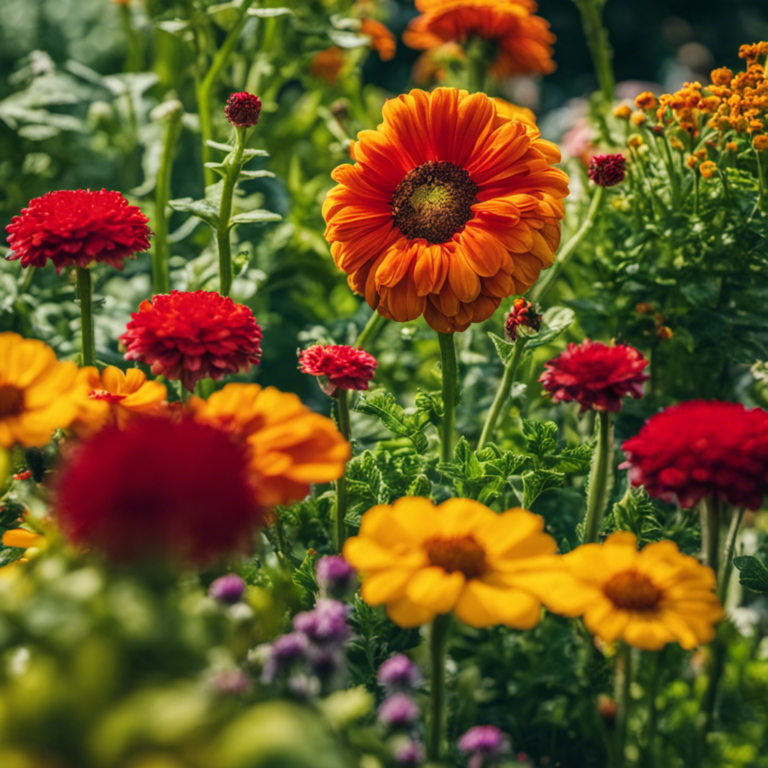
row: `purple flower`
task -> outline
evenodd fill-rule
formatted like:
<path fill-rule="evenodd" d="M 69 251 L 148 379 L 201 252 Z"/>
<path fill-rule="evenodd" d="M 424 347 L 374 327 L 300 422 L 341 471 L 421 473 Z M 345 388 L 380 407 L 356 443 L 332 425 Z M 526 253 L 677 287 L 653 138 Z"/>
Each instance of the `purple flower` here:
<path fill-rule="evenodd" d="M 270 648 L 268 658 L 264 664 L 262 678 L 265 683 L 273 683 L 278 675 L 288 669 L 296 663 L 307 658 L 310 646 L 307 636 L 299 632 L 293 632 L 281 636 L 276 639 Z"/>
<path fill-rule="evenodd" d="M 411 739 L 406 739 L 394 745 L 393 752 L 394 758 L 398 765 L 404 768 L 414 768 L 422 764 L 425 758 L 423 746 L 418 742 Z"/>
<path fill-rule="evenodd" d="M 213 679 L 213 688 L 219 695 L 226 696 L 238 696 L 247 692 L 250 688 L 250 680 L 242 670 L 235 668 L 217 673 Z"/>
<path fill-rule="evenodd" d="M 310 666 L 312 671 L 320 680 L 327 681 L 333 677 L 341 670 L 344 659 L 343 655 L 340 651 L 332 649 L 316 646 L 310 648 L 309 657 Z"/>
<path fill-rule="evenodd" d="M 355 571 L 341 555 L 323 556 L 317 564 L 316 571 L 317 581 L 324 594 L 336 598 L 342 598 L 349 592 L 356 580 Z"/>
<path fill-rule="evenodd" d="M 491 725 L 482 725 L 471 728 L 460 737 L 458 743 L 459 750 L 466 753 L 471 753 L 470 768 L 480 768 L 485 758 L 507 753 L 511 750 L 511 744 L 509 738 L 498 727 Z"/>
<path fill-rule="evenodd" d="M 411 692 L 421 680 L 421 676 L 418 666 L 403 654 L 399 654 L 387 660 L 379 667 L 377 676 L 379 684 L 386 688 L 389 693 L 398 691 Z"/>
<path fill-rule="evenodd" d="M 297 614 L 293 620 L 293 626 L 296 631 L 305 633 L 314 642 L 318 644 L 341 644 L 349 637 L 350 631 L 347 621 L 347 608 L 343 603 L 328 599 L 320 599 L 313 610 Z"/>
<path fill-rule="evenodd" d="M 209 596 L 218 601 L 231 604 L 237 603 L 243 596 L 245 589 L 245 581 L 235 574 L 228 574 L 213 581 L 209 588 Z"/>
<path fill-rule="evenodd" d="M 391 728 L 409 728 L 419 719 L 420 711 L 415 702 L 409 697 L 402 693 L 397 693 L 386 699 L 380 706 L 378 710 L 378 719 L 380 723 Z"/>

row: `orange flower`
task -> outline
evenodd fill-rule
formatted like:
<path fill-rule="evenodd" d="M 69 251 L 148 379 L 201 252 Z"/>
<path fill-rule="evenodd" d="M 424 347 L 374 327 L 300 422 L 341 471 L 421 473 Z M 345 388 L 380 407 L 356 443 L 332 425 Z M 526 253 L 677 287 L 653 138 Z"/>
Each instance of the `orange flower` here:
<path fill-rule="evenodd" d="M 462 63 L 466 61 L 466 55 L 462 47 L 456 43 L 449 42 L 430 49 L 421 54 L 414 64 L 412 74 L 414 82 L 418 85 L 427 85 L 434 82 L 439 84 L 445 80 L 449 66 L 455 63 Z"/>
<path fill-rule="evenodd" d="M 285 504 L 304 498 L 309 491 L 311 483 L 325 483 L 337 479 L 343 474 L 345 465 L 350 456 L 350 447 L 330 419 L 308 409 L 295 394 L 281 392 L 272 386 L 265 389 L 255 384 L 232 383 L 212 394 L 207 401 L 194 397 L 190 399 L 189 406 L 197 420 L 226 430 L 236 438 L 245 440 L 251 450 L 251 468 L 254 474 L 260 502 L 267 507 Z"/>
<path fill-rule="evenodd" d="M 460 331 L 491 316 L 503 298 L 525 292 L 536 282 L 542 268 L 552 265 L 560 239 L 560 222 L 565 212 L 562 200 L 568 193 L 568 176 L 551 165 L 561 160 L 557 147 L 541 138 L 535 126 L 500 115 L 494 102 L 482 93 L 472 95 L 454 88 L 439 88 L 430 94 L 418 89 L 385 103 L 382 124 L 374 131 L 361 131 L 354 146 L 356 166 L 342 165 L 331 174 L 339 184 L 329 192 L 322 211 L 327 223 L 326 234 L 336 264 L 349 275 L 349 285 L 384 316 L 404 323 L 423 314 L 431 327 L 442 332 Z"/>
<path fill-rule="evenodd" d="M 395 56 L 396 48 L 396 41 L 394 36 L 384 24 L 374 19 L 367 18 L 362 20 L 361 34 L 371 37 L 371 42 L 370 47 L 374 50 L 378 52 L 382 61 L 389 61 Z"/>
<path fill-rule="evenodd" d="M 336 45 L 315 54 L 311 62 L 310 71 L 313 76 L 320 78 L 333 85 L 337 82 L 339 75 L 345 64 L 345 58 L 341 49 Z"/>
<path fill-rule="evenodd" d="M 77 419 L 71 426 L 72 431 L 80 438 L 88 438 L 109 424 L 116 424 L 121 430 L 133 418 L 140 415 L 158 415 L 167 397 L 166 386 L 156 381 L 147 381 L 146 375 L 138 369 L 132 368 L 125 373 L 117 367 L 109 366 L 100 373 L 94 366 L 80 369 L 77 382 L 84 383 L 88 391 L 87 399 L 80 402 L 80 412 Z"/>
<path fill-rule="evenodd" d="M 411 21 L 403 37 L 405 44 L 415 49 L 428 50 L 446 42 L 466 43 L 468 39 L 477 38 L 496 44 L 498 55 L 489 71 L 493 76 L 500 79 L 510 75 L 535 72 L 545 74 L 554 71 L 555 65 L 552 59 L 552 48 L 555 38 L 544 19 L 534 15 L 536 4 L 531 0 L 416 0 L 416 7 L 422 14 Z"/>
<path fill-rule="evenodd" d="M 515 105 L 499 97 L 493 97 L 492 99 L 496 106 L 497 114 L 503 117 L 514 119 L 529 123 L 536 126 L 536 117 L 534 112 L 528 108 Z"/>
<path fill-rule="evenodd" d="M 712 161 L 707 161 L 703 162 L 699 168 L 702 177 L 709 179 L 717 172 L 717 168 L 716 164 Z"/>

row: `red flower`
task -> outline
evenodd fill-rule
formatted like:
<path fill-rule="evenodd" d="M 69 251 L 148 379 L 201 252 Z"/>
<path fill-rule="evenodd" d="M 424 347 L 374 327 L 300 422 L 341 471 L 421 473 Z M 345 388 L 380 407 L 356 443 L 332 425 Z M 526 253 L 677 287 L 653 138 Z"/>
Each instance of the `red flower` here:
<path fill-rule="evenodd" d="M 524 298 L 518 298 L 513 303 L 512 308 L 508 314 L 505 323 L 505 332 L 506 338 L 511 342 L 515 342 L 517 335 L 517 328 L 522 325 L 529 328 L 535 332 L 540 330 L 542 319 L 538 305 L 534 305 Z"/>
<path fill-rule="evenodd" d="M 238 127 L 248 128 L 256 125 L 258 122 L 262 105 L 261 101 L 259 97 L 246 92 L 232 94 L 229 98 L 225 109 L 225 113 L 230 123 Z"/>
<path fill-rule="evenodd" d="M 123 269 L 123 259 L 133 257 L 138 252 L 149 249 L 151 232 L 147 226 L 148 219 L 137 206 L 131 206 L 119 192 L 113 191 L 62 190 L 48 193 L 31 201 L 19 216 L 15 216 L 6 228 L 9 233 L 7 241 L 13 252 L 6 258 L 10 260 L 21 259 L 22 267 L 44 267 L 50 258 L 59 274 L 63 268 L 70 266 L 86 267 L 93 261 L 105 262 L 119 269 Z"/>
<path fill-rule="evenodd" d="M 595 183 L 603 187 L 607 187 L 614 186 L 624 181 L 626 173 L 626 160 L 622 154 L 609 154 L 607 155 L 597 155 L 592 157 L 588 169 L 589 178 Z"/>
<path fill-rule="evenodd" d="M 299 361 L 302 372 L 319 377 L 324 393 L 333 396 L 337 389 L 350 390 L 367 390 L 378 363 L 375 358 L 363 350 L 343 345 L 315 345 L 301 352 Z"/>
<path fill-rule="evenodd" d="M 628 461 L 621 467 L 629 469 L 629 479 L 635 485 L 643 485 L 651 496 L 672 502 L 677 501 L 681 507 L 693 507 L 702 497 L 713 496 L 726 500 L 733 505 L 756 509 L 760 506 L 768 484 L 768 413 L 758 408 L 747 410 L 742 404 L 718 401 L 694 400 L 670 407 L 650 418 L 637 436 L 626 441 L 622 446 Z"/>
<path fill-rule="evenodd" d="M 218 380 L 229 374 L 249 371 L 251 364 L 258 364 L 261 353 L 260 345 L 262 333 L 250 309 L 216 293 L 203 291 L 187 292 L 173 291 L 142 302 L 119 341 L 126 347 L 125 360 L 140 360 L 151 366 L 152 373 L 173 380 L 180 380 L 189 391 L 193 391 L 197 381 L 206 378 Z"/>
<path fill-rule="evenodd" d="M 545 389 L 552 393 L 554 402 L 579 402 L 582 412 L 591 409 L 616 412 L 620 411 L 622 398 L 628 395 L 638 399 L 643 396 L 642 384 L 650 375 L 642 371 L 649 363 L 638 350 L 626 345 L 619 345 L 612 347 L 586 339 L 581 345 L 571 343 L 561 355 L 545 364 L 545 371 L 539 379 Z"/>
<path fill-rule="evenodd" d="M 224 431 L 186 419 L 176 420 L 150 417 L 132 422 L 124 431 L 112 425 L 76 448 L 60 479 L 56 495 L 56 511 L 63 533 L 75 544 L 93 549 L 119 562 L 162 558 L 179 563 L 199 565 L 209 563 L 218 556 L 246 548 L 255 529 L 263 521 L 263 513 L 248 477 L 248 455 L 244 446 L 238 446 Z"/>

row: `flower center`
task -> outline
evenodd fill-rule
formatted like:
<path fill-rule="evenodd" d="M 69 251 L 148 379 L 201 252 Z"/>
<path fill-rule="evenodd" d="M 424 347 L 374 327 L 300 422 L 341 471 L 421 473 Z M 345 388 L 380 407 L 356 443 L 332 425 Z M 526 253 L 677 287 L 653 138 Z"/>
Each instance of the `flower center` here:
<path fill-rule="evenodd" d="M 111 404 L 116 404 L 125 399 L 126 395 L 113 394 L 103 389 L 95 389 L 89 393 L 88 398 L 94 400 L 105 401 Z"/>
<path fill-rule="evenodd" d="M 22 390 L 12 385 L 0 385 L 0 418 L 19 415 L 24 411 L 24 395 Z"/>
<path fill-rule="evenodd" d="M 604 585 L 603 592 L 614 605 L 618 608 L 631 611 L 646 612 L 654 610 L 662 598 L 662 592 L 648 576 L 633 570 L 629 570 L 615 575 Z"/>
<path fill-rule="evenodd" d="M 466 170 L 450 162 L 440 161 L 428 161 L 409 172 L 396 188 L 391 203 L 395 223 L 405 236 L 411 239 L 422 238 L 434 244 L 448 241 L 467 224 L 473 215 L 471 208 L 477 201 L 478 188 Z"/>
<path fill-rule="evenodd" d="M 424 545 L 431 565 L 443 568 L 447 573 L 460 572 L 468 579 L 476 578 L 482 575 L 487 569 L 485 550 L 480 546 L 472 535 L 459 537 L 445 538 L 434 538 L 426 541 Z"/>

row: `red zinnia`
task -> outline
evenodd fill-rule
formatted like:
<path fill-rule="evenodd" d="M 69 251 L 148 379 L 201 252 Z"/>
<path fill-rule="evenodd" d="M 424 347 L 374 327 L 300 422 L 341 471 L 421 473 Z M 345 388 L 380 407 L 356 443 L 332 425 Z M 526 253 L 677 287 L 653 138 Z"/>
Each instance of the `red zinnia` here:
<path fill-rule="evenodd" d="M 613 347 L 586 339 L 581 345 L 571 343 L 561 355 L 545 364 L 545 371 L 539 379 L 545 389 L 552 393 L 554 402 L 579 402 L 582 412 L 590 409 L 616 412 L 620 411 L 622 398 L 628 395 L 638 399 L 643 396 L 642 383 L 650 377 L 643 371 L 649 363 L 638 350 L 626 345 L 617 345 Z"/>
<path fill-rule="evenodd" d="M 625 442 L 622 447 L 628 457 L 624 467 L 629 469 L 629 479 L 635 485 L 643 485 L 651 496 L 672 502 L 677 501 L 681 507 L 691 507 L 704 497 L 715 496 L 728 501 L 733 505 L 756 509 L 760 507 L 768 482 L 768 413 L 758 408 L 747 410 L 742 404 L 718 401 L 694 400 L 670 407 L 650 418 L 638 435 Z"/>
<path fill-rule="evenodd" d="M 262 105 L 261 101 L 258 96 L 245 92 L 232 94 L 229 98 L 225 109 L 225 113 L 230 123 L 238 127 L 242 127 L 246 128 L 255 126 L 258 122 Z"/>
<path fill-rule="evenodd" d="M 533 304 L 522 297 L 515 300 L 511 309 L 506 318 L 505 325 L 505 333 L 506 337 L 510 342 L 514 342 L 517 337 L 517 327 L 524 326 L 535 332 L 540 331 L 542 319 L 539 306 Z"/>
<path fill-rule="evenodd" d="M 143 301 L 119 340 L 126 347 L 125 360 L 140 360 L 151 366 L 152 373 L 173 380 L 180 380 L 189 391 L 193 391 L 197 381 L 206 378 L 218 380 L 229 374 L 249 371 L 251 364 L 258 364 L 261 353 L 261 329 L 249 308 L 217 293 L 204 291 L 182 292 L 173 290 L 170 294 L 156 295 L 153 299 Z"/>
<path fill-rule="evenodd" d="M 6 228 L 9 233 L 7 241 L 13 252 L 6 258 L 10 260 L 21 259 L 22 267 L 44 267 L 50 258 L 58 272 L 69 266 L 87 267 L 93 261 L 105 262 L 119 269 L 123 269 L 123 259 L 133 257 L 139 252 L 150 248 L 149 238 L 152 234 L 147 225 L 148 219 L 137 206 L 132 206 L 118 191 L 66 190 L 51 192 L 32 200 L 19 216 L 15 216 Z"/>
<path fill-rule="evenodd" d="M 152 417 L 132 422 L 124 431 L 110 425 L 76 449 L 59 482 L 56 498 L 56 511 L 63 532 L 75 544 L 93 549 L 119 562 L 159 558 L 192 565 L 208 564 L 218 556 L 246 548 L 256 527 L 262 522 L 264 514 L 248 478 L 248 455 L 245 447 L 234 442 L 224 431 L 186 419 L 176 420 Z"/>
<path fill-rule="evenodd" d="M 622 154 L 604 154 L 602 155 L 596 155 L 591 158 L 588 170 L 589 178 L 598 185 L 604 187 L 609 187 L 614 186 L 624 181 L 626 173 L 626 160 Z"/>
<path fill-rule="evenodd" d="M 337 389 L 350 390 L 367 390 L 378 363 L 374 357 L 363 350 L 343 345 L 316 345 L 300 352 L 300 371 L 319 377 L 324 393 L 333 396 Z"/>

